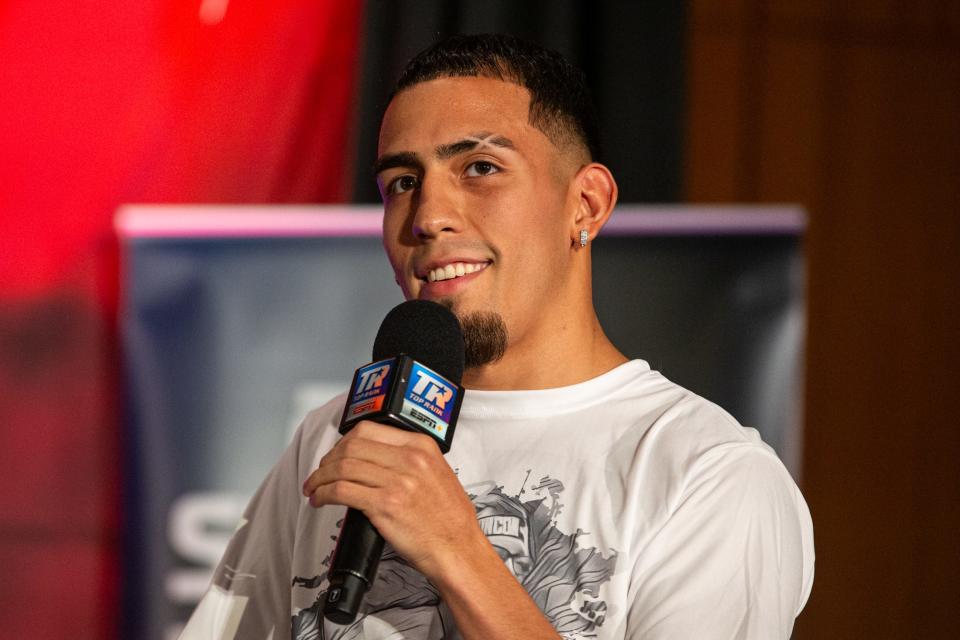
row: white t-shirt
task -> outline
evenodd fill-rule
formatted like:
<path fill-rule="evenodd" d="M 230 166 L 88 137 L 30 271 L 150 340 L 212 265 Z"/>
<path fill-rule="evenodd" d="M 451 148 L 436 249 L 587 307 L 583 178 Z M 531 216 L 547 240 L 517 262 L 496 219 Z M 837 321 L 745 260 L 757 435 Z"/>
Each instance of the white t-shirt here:
<path fill-rule="evenodd" d="M 532 391 L 467 391 L 451 449 L 446 458 L 474 503 L 482 531 L 563 638 L 723 638 L 764 639 L 787 638 L 811 590 L 814 559 L 812 525 L 803 497 L 773 450 L 719 407 L 674 384 L 637 359 L 589 381 L 567 387 Z M 312 508 L 300 492 L 301 484 L 339 437 L 337 430 L 344 399 L 340 397 L 308 415 L 292 443 L 251 502 L 208 591 L 180 638 L 184 639 L 260 640 L 267 638 L 458 638 L 452 619 L 433 585 L 387 547 L 358 621 L 346 628 L 322 619 L 327 567 L 345 509 L 341 507 Z"/>

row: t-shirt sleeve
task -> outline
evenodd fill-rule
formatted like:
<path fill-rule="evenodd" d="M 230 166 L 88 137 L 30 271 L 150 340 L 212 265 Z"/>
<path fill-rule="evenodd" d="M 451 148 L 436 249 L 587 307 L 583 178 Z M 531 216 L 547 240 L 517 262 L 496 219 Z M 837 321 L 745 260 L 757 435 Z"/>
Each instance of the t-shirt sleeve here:
<path fill-rule="evenodd" d="M 298 464 L 303 426 L 267 476 L 247 506 L 242 519 L 214 573 L 211 585 L 180 635 L 180 640 L 262 640 L 268 637 L 288 637 L 291 618 L 290 587 L 294 538 L 301 499 Z"/>
<path fill-rule="evenodd" d="M 806 602 L 812 584 L 813 564 L 812 526 L 806 504 L 782 463 L 765 448 L 743 444 L 727 444 L 709 451 L 693 464 L 663 526 L 636 555 L 628 617 L 628 638 L 648 640 L 668 638 L 767 640 L 789 638 L 795 618 Z"/>

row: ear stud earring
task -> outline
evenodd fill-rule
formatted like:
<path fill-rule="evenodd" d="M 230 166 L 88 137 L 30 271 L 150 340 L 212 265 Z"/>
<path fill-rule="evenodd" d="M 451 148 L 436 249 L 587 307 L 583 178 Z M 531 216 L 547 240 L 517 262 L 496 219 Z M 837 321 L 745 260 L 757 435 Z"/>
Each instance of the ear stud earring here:
<path fill-rule="evenodd" d="M 580 235 L 579 239 L 581 248 L 586 247 L 588 240 L 588 232 L 585 228 L 580 231 Z"/>

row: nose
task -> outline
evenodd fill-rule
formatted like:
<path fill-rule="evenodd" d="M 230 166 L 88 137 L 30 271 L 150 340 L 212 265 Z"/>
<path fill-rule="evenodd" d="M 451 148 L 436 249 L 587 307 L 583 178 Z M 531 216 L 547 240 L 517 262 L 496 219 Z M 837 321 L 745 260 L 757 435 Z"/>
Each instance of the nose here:
<path fill-rule="evenodd" d="M 462 228 L 463 220 L 457 198 L 450 187 L 444 183 L 442 176 L 432 176 L 428 175 L 423 176 L 414 205 L 415 209 L 412 224 L 412 230 L 414 237 L 421 241 L 434 239 L 445 233 L 458 233 Z"/>

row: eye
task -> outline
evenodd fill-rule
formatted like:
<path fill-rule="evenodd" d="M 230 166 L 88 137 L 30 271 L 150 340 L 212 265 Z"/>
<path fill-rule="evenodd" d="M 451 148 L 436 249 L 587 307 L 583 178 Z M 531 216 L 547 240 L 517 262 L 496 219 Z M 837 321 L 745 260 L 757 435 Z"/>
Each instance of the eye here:
<path fill-rule="evenodd" d="M 499 167 L 488 161 L 481 160 L 470 163 L 467 167 L 465 173 L 466 177 L 480 177 L 494 174 L 500 171 Z"/>
<path fill-rule="evenodd" d="M 414 175 L 408 174 L 399 176 L 390 182 L 387 188 L 387 193 L 391 195 L 401 194 L 417 187 L 419 181 Z"/>

